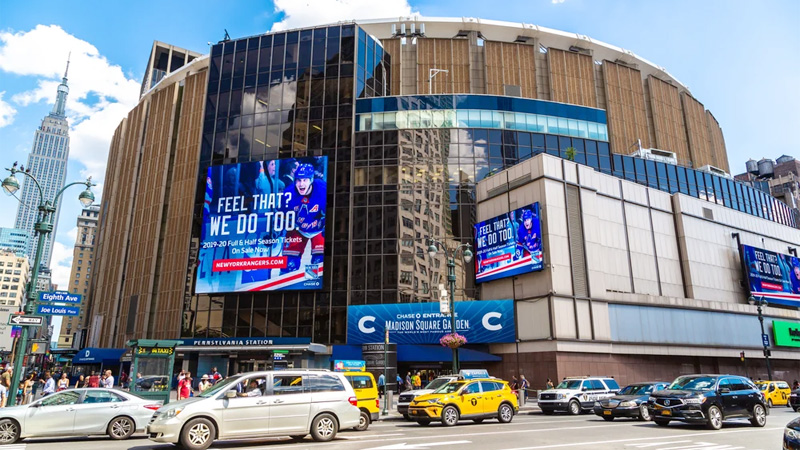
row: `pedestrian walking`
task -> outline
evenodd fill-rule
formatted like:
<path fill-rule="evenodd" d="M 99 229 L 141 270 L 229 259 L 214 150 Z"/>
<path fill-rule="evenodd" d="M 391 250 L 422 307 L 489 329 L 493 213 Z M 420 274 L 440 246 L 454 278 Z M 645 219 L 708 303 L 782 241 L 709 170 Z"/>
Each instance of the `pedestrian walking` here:
<path fill-rule="evenodd" d="M 62 373 L 62 375 L 57 384 L 57 392 L 63 391 L 68 389 L 69 385 L 69 381 L 68 377 L 66 373 Z"/>
<path fill-rule="evenodd" d="M 381 373 L 378 379 L 378 392 L 379 396 L 383 396 L 385 392 L 385 383 L 386 385 L 385 374 Z"/>
<path fill-rule="evenodd" d="M 14 367 L 7 363 L 5 372 L 2 375 L 2 385 L 5 386 L 8 391 L 12 390 L 11 389 L 11 382 L 13 378 L 13 368 Z"/>
<path fill-rule="evenodd" d="M 36 384 L 34 380 L 35 374 L 30 373 L 24 382 L 23 389 L 23 400 L 22 404 L 26 404 L 30 403 L 33 399 L 33 390 Z"/>
<path fill-rule="evenodd" d="M 6 405 L 7 400 L 8 396 L 8 390 L 4 384 L 0 383 L 0 408 L 4 408 Z"/>
<path fill-rule="evenodd" d="M 522 373 L 520 376 L 519 386 L 523 393 L 523 401 L 527 399 L 527 390 L 529 387 L 529 383 L 528 381 Z"/>
<path fill-rule="evenodd" d="M 126 389 L 128 386 L 128 377 L 127 372 L 123 371 L 120 373 L 119 384 L 122 389 Z"/>
<path fill-rule="evenodd" d="M 15 404 L 18 405 L 22 405 L 23 403 L 24 381 L 21 381 L 18 386 L 16 397 L 16 401 Z"/>
<path fill-rule="evenodd" d="M 421 389 L 422 385 L 421 379 L 420 372 L 418 372 L 412 377 L 412 381 L 415 389 Z"/>
<path fill-rule="evenodd" d="M 83 374 L 80 374 L 78 378 L 75 383 L 75 386 L 73 387 L 77 388 L 75 389 L 85 387 L 84 385 L 86 384 L 86 380 Z"/>
<path fill-rule="evenodd" d="M 546 387 L 546 389 L 554 389 L 554 385 L 550 378 L 547 378 Z"/>
<path fill-rule="evenodd" d="M 412 372 L 408 372 L 405 379 L 406 390 L 412 390 L 413 388 L 411 373 Z"/>
<path fill-rule="evenodd" d="M 517 390 L 518 388 L 518 381 L 516 376 L 513 376 L 512 379 L 510 387 L 513 390 Z"/>
<path fill-rule="evenodd" d="M 114 387 L 115 381 L 111 370 L 107 370 L 105 373 L 105 377 L 103 381 L 103 387 L 108 389 L 112 389 Z"/>
<path fill-rule="evenodd" d="M 218 372 L 217 367 L 213 367 L 209 376 L 209 380 L 212 385 L 215 384 L 222 379 L 222 375 Z"/>
<path fill-rule="evenodd" d="M 100 377 L 97 373 L 96 371 L 93 371 L 90 376 L 88 382 L 88 387 L 92 388 L 96 388 L 100 387 Z"/>
<path fill-rule="evenodd" d="M 201 394 L 203 392 L 212 386 L 209 375 L 205 374 L 201 377 L 201 382 L 200 382 L 198 387 Z"/>
<path fill-rule="evenodd" d="M 182 373 L 183 377 L 178 385 L 178 400 L 185 399 L 189 398 L 192 394 L 192 387 L 191 383 L 192 381 L 190 372 Z"/>
<path fill-rule="evenodd" d="M 42 397 L 45 397 L 55 392 L 55 381 L 52 377 L 50 371 L 45 371 L 44 377 L 38 381 L 43 384 Z"/>
<path fill-rule="evenodd" d="M 400 375 L 399 373 L 397 374 L 396 375 L 396 381 L 398 390 L 398 394 L 399 393 L 403 391 L 403 380 Z"/>

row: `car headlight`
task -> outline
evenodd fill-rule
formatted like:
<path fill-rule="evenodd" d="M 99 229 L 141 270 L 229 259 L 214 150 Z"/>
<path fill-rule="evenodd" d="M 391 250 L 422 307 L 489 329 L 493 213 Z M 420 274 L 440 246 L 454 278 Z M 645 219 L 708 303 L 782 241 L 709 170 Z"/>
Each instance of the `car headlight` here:
<path fill-rule="evenodd" d="M 443 403 L 443 399 L 438 398 L 436 399 L 430 400 L 429 403 L 434 404 L 442 405 Z"/>
<path fill-rule="evenodd" d="M 564 399 L 566 398 L 566 394 L 559 393 L 556 398 L 559 400 Z"/>
<path fill-rule="evenodd" d="M 649 403 L 655 403 L 656 399 L 655 397 L 649 397 L 648 400 Z"/>
<path fill-rule="evenodd" d="M 173 409 L 169 409 L 163 413 L 162 412 L 162 417 L 165 419 L 170 419 L 180 414 L 182 410 L 182 408 L 171 408 Z"/>
<path fill-rule="evenodd" d="M 619 407 L 633 407 L 637 406 L 636 402 L 634 401 L 624 401 L 619 404 Z"/>
<path fill-rule="evenodd" d="M 708 397 L 702 396 L 704 397 L 694 398 L 687 398 L 683 400 L 686 404 L 701 404 L 705 402 L 707 398 Z"/>
<path fill-rule="evenodd" d="M 795 430 L 787 427 L 785 430 L 784 434 L 786 438 L 795 439 L 800 439 L 800 431 Z"/>

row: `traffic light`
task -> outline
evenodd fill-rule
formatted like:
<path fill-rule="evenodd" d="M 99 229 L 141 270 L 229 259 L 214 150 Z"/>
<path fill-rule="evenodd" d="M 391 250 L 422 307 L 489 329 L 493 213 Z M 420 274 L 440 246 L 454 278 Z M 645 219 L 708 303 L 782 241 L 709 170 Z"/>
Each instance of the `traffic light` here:
<path fill-rule="evenodd" d="M 743 351 L 741 352 L 740 353 L 740 361 L 744 362 L 745 360 L 745 352 Z"/>

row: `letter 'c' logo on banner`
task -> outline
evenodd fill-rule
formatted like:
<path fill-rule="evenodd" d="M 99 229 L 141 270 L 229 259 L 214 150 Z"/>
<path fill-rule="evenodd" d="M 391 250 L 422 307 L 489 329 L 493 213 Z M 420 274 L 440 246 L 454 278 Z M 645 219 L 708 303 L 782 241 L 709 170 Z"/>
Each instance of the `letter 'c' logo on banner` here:
<path fill-rule="evenodd" d="M 363 333 L 371 333 L 375 332 L 375 328 L 371 326 L 367 326 L 368 323 L 372 323 L 376 318 L 373 316 L 364 316 L 359 320 L 358 325 L 359 330 Z"/>
<path fill-rule="evenodd" d="M 490 319 L 500 319 L 502 316 L 502 314 L 498 312 L 490 312 L 485 314 L 482 319 L 482 323 L 483 327 L 490 331 L 497 331 L 502 329 L 502 324 L 494 324 L 490 323 Z"/>

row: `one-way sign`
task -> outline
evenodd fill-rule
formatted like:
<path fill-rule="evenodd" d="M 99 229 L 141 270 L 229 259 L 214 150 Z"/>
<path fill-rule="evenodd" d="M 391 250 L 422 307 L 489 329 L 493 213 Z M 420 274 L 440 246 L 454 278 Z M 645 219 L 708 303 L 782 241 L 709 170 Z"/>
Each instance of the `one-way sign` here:
<path fill-rule="evenodd" d="M 9 316 L 8 323 L 9 325 L 26 326 L 38 326 L 43 324 L 44 317 L 40 316 L 22 315 L 13 314 Z"/>

